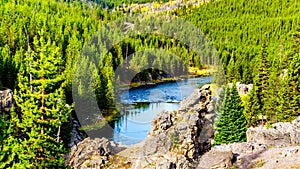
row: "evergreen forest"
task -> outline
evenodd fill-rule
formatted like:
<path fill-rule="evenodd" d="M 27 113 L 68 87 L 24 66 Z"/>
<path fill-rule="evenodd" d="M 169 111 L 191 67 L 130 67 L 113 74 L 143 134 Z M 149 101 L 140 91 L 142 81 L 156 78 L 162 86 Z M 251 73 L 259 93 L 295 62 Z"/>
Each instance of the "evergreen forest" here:
<path fill-rule="evenodd" d="M 115 77 L 115 73 L 120 65 L 134 73 L 139 71 L 146 65 L 147 69 L 134 78 L 134 82 L 149 81 L 149 74 L 154 81 L 166 76 L 170 81 L 183 78 L 192 70 L 198 71 L 211 69 L 224 70 L 225 81 L 215 78 L 217 85 L 239 82 L 246 84 L 253 84 L 253 89 L 245 96 L 239 96 L 236 87 L 224 87 L 224 100 L 221 104 L 220 117 L 216 124 L 216 144 L 245 141 L 245 131 L 247 127 L 262 125 L 271 125 L 277 122 L 289 122 L 300 116 L 300 41 L 300 3 L 296 0 L 283 1 L 279 0 L 217 0 L 206 1 L 197 6 L 189 5 L 182 6 L 170 11 L 152 12 L 135 11 L 131 12 L 122 8 L 124 4 L 153 2 L 146 0 L 83 1 L 77 0 L 72 1 L 52 0 L 0 0 L 0 88 L 13 90 L 16 105 L 11 108 L 9 114 L 0 112 L 0 168 L 64 168 L 64 159 L 62 155 L 69 151 L 71 117 L 76 117 L 76 102 L 73 98 L 74 93 L 86 100 L 89 93 L 95 93 L 96 101 L 100 110 L 108 122 L 119 115 L 117 107 L 113 100 L 118 96 L 114 79 L 117 79 L 119 86 L 123 87 L 130 83 L 121 77 Z M 130 23 L 135 23 L 135 27 L 146 25 L 158 32 L 163 28 L 150 23 L 164 21 L 166 16 L 179 18 L 197 27 L 210 43 L 204 46 L 198 45 L 197 37 L 188 37 L 189 33 L 176 34 L 177 39 L 157 33 L 135 33 L 130 37 Z M 110 41 L 100 41 L 107 37 L 114 37 L 119 35 L 104 31 L 108 24 L 126 17 L 133 19 L 124 21 L 128 27 L 120 31 L 129 32 L 125 39 L 115 44 L 110 44 Z M 90 66 L 90 60 L 83 54 L 97 52 L 97 50 L 104 51 L 104 57 L 96 55 L 101 62 Z M 85 83 L 79 79 L 83 74 L 76 74 L 78 70 L 90 75 L 95 80 L 88 86 L 81 86 Z M 103 43 L 100 49 L 95 49 L 89 42 L 97 44 Z M 193 43 L 187 44 L 179 39 L 189 39 Z M 158 4 L 166 3 L 166 0 L 154 1 Z M 224 131 L 235 126 L 240 127 L 232 129 L 230 133 Z M 154 67 L 163 68 L 170 71 L 164 72 Z M 145 49 L 159 49 L 155 53 Z M 189 28 L 181 25 L 180 29 L 189 30 Z M 171 23 L 170 28 L 176 27 L 176 23 Z M 216 60 L 209 57 L 216 54 Z M 80 87 L 74 91 L 74 84 Z M 91 91 L 82 91 L 82 89 L 91 89 Z M 141 21 L 140 16 L 147 19 Z M 118 25 L 112 25 L 118 30 Z M 77 107 L 84 112 L 84 108 Z M 103 2 L 109 6 L 104 7 Z M 213 46 L 215 53 L 211 52 Z M 107 49 L 109 45 L 113 46 Z"/>

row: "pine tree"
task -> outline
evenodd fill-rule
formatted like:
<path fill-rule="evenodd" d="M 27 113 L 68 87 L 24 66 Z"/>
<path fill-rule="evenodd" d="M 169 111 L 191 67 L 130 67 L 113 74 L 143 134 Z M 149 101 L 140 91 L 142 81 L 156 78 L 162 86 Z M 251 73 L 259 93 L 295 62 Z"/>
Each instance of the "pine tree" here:
<path fill-rule="evenodd" d="M 231 58 L 227 67 L 227 73 L 226 71 L 227 77 L 228 82 L 232 82 L 234 80 L 238 80 L 240 79 L 240 75 L 239 70 L 237 66 L 238 64 L 235 63 L 234 57 L 231 57 Z"/>
<path fill-rule="evenodd" d="M 227 77 L 226 78 L 228 82 L 232 82 L 234 78 L 234 60 L 232 56 L 231 58 L 228 65 L 227 66 L 226 75 Z"/>
<path fill-rule="evenodd" d="M 254 79 L 253 89 L 251 90 L 249 95 L 248 98 L 245 109 L 245 115 L 248 122 L 248 126 L 256 126 L 258 125 L 259 117 L 264 118 L 266 114 L 265 111 L 265 106 L 266 96 L 265 92 L 267 88 L 267 81 L 269 77 L 267 70 L 266 61 L 267 52 L 265 43 L 263 43 L 261 55 L 261 58 L 257 61 L 259 62 L 258 67 L 256 72 L 256 76 Z"/>
<path fill-rule="evenodd" d="M 267 123 L 272 124 L 272 123 L 276 123 L 278 121 L 277 118 L 278 109 L 279 103 L 278 97 L 280 96 L 278 95 L 279 89 L 279 83 L 280 85 L 279 75 L 280 69 L 275 68 L 275 66 L 274 65 L 274 70 L 271 70 L 270 74 L 270 78 L 267 81 L 267 85 L 265 93 L 265 98 L 266 98 L 264 102 L 264 109 L 266 113 L 267 119 Z"/>
<path fill-rule="evenodd" d="M 81 56 L 76 63 L 74 68 L 73 79 L 72 84 L 73 82 L 73 97 L 76 111 L 76 115 L 80 122 L 82 126 L 87 125 L 93 122 L 98 107 L 96 107 L 97 103 L 95 99 L 99 99 L 99 107 L 102 108 L 106 105 L 102 100 L 106 93 L 103 86 L 107 85 L 101 84 L 107 81 L 98 75 L 98 71 L 95 64 L 90 56 Z M 84 50 L 92 50 L 87 48 Z"/>
<path fill-rule="evenodd" d="M 213 82 L 217 84 L 219 86 L 221 86 L 225 84 L 226 82 L 225 74 L 223 69 L 222 66 L 218 66 L 217 69 L 217 70 L 214 74 L 213 78 Z"/>
<path fill-rule="evenodd" d="M 286 77 L 284 77 L 279 93 L 280 98 L 279 101 L 279 107 L 278 120 L 281 121 L 291 121 L 296 118 L 300 115 L 299 107 L 300 103 L 300 46 L 299 48 L 300 42 L 300 26 L 297 31 L 298 32 L 294 34 L 294 37 L 293 52 L 289 58 L 289 63 Z"/>
<path fill-rule="evenodd" d="M 23 65 L 18 75 L 18 85 L 19 89 L 15 96 L 16 101 L 22 112 L 22 122 L 17 123 L 17 127 L 21 129 L 29 137 L 19 141 L 18 148 L 15 153 L 17 152 L 17 162 L 13 163 L 13 167 L 19 167 L 31 168 L 35 167 L 40 168 L 55 168 L 62 167 L 64 159 L 61 155 L 64 151 L 60 134 L 60 128 L 63 122 L 67 121 L 71 111 L 71 108 L 66 105 L 64 93 L 61 86 L 64 78 L 62 75 L 62 59 L 57 46 L 48 39 L 44 39 L 42 31 L 39 35 L 40 38 L 34 37 L 34 51 L 25 60 L 25 65 Z M 32 80 L 29 76 L 32 75 Z"/>
<path fill-rule="evenodd" d="M 267 86 L 267 80 L 269 79 L 269 75 L 267 71 L 267 60 L 266 62 L 267 54 L 267 47 L 265 43 L 263 43 L 262 46 L 261 58 L 261 62 L 259 67 L 258 70 L 258 74 L 257 79 L 254 80 L 255 85 L 260 93 L 258 96 L 260 97 L 261 103 L 262 111 L 266 111 L 265 110 L 264 104 L 266 99 L 265 93 Z"/>
<path fill-rule="evenodd" d="M 278 120 L 281 121 L 291 121 L 296 118 L 300 115 L 299 107 L 300 103 L 300 54 L 295 54 L 289 66 L 287 77 L 284 79 L 283 84 L 280 91 L 280 103 L 278 116 Z"/>
<path fill-rule="evenodd" d="M 15 87 L 14 84 L 15 79 L 16 75 L 15 64 L 12 57 L 11 58 L 11 54 L 9 50 L 9 47 L 6 45 L 3 49 L 2 47 L 2 51 L 0 51 L 3 58 L 2 70 L 1 71 L 3 74 L 0 76 L 2 83 L 3 86 L 6 87 L 13 89 Z"/>
<path fill-rule="evenodd" d="M 76 60 L 79 58 L 80 54 L 79 50 L 78 49 L 82 48 L 82 42 L 77 39 L 76 33 L 73 33 L 72 38 L 71 36 L 70 41 L 66 50 L 66 70 L 64 71 L 65 75 L 65 80 L 66 78 L 65 84 L 66 94 L 67 98 L 72 98 L 72 93 L 71 88 L 72 90 L 72 84 L 74 69 Z M 72 101 L 71 99 L 67 100 L 67 101 L 71 102 Z"/>
<path fill-rule="evenodd" d="M 112 54 L 110 53 L 108 53 L 104 60 L 105 60 L 101 66 L 100 64 L 100 68 L 99 75 L 95 75 L 95 77 L 98 76 L 98 78 L 96 78 L 97 87 L 96 88 L 97 99 L 99 107 L 103 109 L 108 109 L 113 107 L 114 92 L 114 88 L 113 83 L 112 84 L 114 74 L 113 65 L 113 61 Z M 97 74 L 95 71 L 93 74 Z"/>
<path fill-rule="evenodd" d="M 246 121 L 245 117 L 243 113 L 243 108 L 239 94 L 235 85 L 234 84 L 231 88 L 227 87 L 224 102 L 218 119 L 216 123 L 216 134 L 214 138 L 214 144 L 217 145 L 225 143 L 242 142 L 246 140 Z"/>
<path fill-rule="evenodd" d="M 5 168 L 12 167 L 15 161 L 16 163 L 17 161 L 17 157 L 20 151 L 20 141 L 22 138 L 23 140 L 25 135 L 22 135 L 19 131 L 18 127 L 17 126 L 20 122 L 20 117 L 17 113 L 17 111 L 14 106 L 10 109 L 10 117 L 1 117 L 0 121 L 0 130 L 1 128 L 0 137 L 0 159 L 1 163 L 0 164 L 0 168 Z M 23 167 L 27 164 L 26 163 L 25 161 L 22 165 L 14 165 L 14 167 L 25 168 Z"/>
<path fill-rule="evenodd" d="M 225 103 L 224 101 L 226 92 L 224 88 L 220 88 L 220 90 L 218 90 L 218 96 L 215 106 L 215 110 L 218 112 L 222 112 L 222 111 L 224 107 L 224 103 Z"/>
<path fill-rule="evenodd" d="M 261 109 L 260 105 L 259 100 L 257 97 L 255 85 L 254 87 L 250 92 L 248 95 L 246 102 L 245 111 L 245 116 L 247 121 L 247 125 L 248 127 L 253 126 L 257 126 L 258 124 L 258 118 L 259 112 Z"/>
<path fill-rule="evenodd" d="M 0 112 L 1 113 L 0 116 L 0 160 L 3 164 L 0 164 L 0 168 L 4 168 L 4 163 L 8 160 L 5 160 L 6 156 L 7 156 L 7 152 L 10 152 L 7 149 L 7 147 L 5 145 L 6 142 L 4 141 L 8 138 L 7 137 L 10 133 L 8 129 L 8 127 L 7 118 Z"/>

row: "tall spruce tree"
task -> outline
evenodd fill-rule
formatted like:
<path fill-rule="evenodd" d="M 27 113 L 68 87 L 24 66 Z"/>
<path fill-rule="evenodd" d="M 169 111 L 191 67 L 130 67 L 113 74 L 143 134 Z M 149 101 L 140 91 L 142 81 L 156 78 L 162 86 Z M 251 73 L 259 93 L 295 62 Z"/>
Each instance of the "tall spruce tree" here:
<path fill-rule="evenodd" d="M 248 124 L 248 126 L 256 126 L 258 125 L 259 117 L 263 118 L 266 116 L 264 103 L 265 103 L 266 99 L 266 94 L 265 94 L 267 87 L 267 83 L 269 76 L 267 70 L 266 60 L 267 52 L 267 48 L 265 43 L 263 43 L 262 47 L 261 58 L 258 59 L 259 64 L 258 65 L 257 70 L 254 72 L 255 74 L 253 89 L 250 91 L 245 109 L 245 113 Z"/>
<path fill-rule="evenodd" d="M 241 100 L 237 90 L 236 85 L 233 85 L 231 88 L 227 87 L 224 102 L 222 106 L 220 114 L 218 119 L 216 123 L 216 134 L 214 138 L 214 144 L 217 145 L 225 143 L 241 142 L 246 141 L 246 121 L 245 117 L 243 113 L 243 108 Z"/>
<path fill-rule="evenodd" d="M 298 53 L 293 56 L 293 58 L 291 62 L 290 62 L 288 70 L 287 75 L 283 80 L 283 84 L 280 90 L 279 97 L 280 95 L 279 104 L 280 104 L 279 108 L 278 119 L 279 121 L 288 122 L 293 120 L 299 116 L 300 114 L 299 108 L 300 102 L 300 54 Z"/>
<path fill-rule="evenodd" d="M 300 45 L 300 26 L 299 24 L 297 31 L 294 35 L 294 39 L 293 50 L 292 54 L 288 57 L 288 62 L 287 75 L 283 78 L 282 87 L 280 88 L 279 97 L 280 95 L 279 104 L 278 120 L 281 121 L 285 122 L 287 121 L 291 121 L 296 118 L 300 115 L 299 107 L 300 103 Z"/>
<path fill-rule="evenodd" d="M 278 122 L 277 116 L 279 103 L 278 96 L 280 80 L 279 82 L 279 76 L 278 72 L 280 72 L 279 69 L 274 69 L 276 70 L 272 70 L 270 74 L 270 78 L 268 80 L 267 89 L 266 87 L 265 95 L 266 99 L 264 102 L 264 109 L 266 113 L 265 113 L 267 117 L 267 121 L 269 124 Z"/>
<path fill-rule="evenodd" d="M 34 47 L 32 52 L 27 56 L 23 65 L 18 75 L 18 85 L 19 89 L 15 96 L 16 101 L 22 112 L 22 118 L 20 122 L 18 122 L 16 127 L 20 128 L 28 137 L 18 140 L 18 149 L 14 149 L 13 153 L 17 154 L 17 158 L 12 167 L 23 168 L 58 168 L 63 167 L 64 160 L 62 154 L 64 151 L 60 134 L 60 128 L 63 122 L 67 121 L 71 111 L 70 107 L 66 105 L 64 93 L 61 86 L 64 82 L 64 78 L 62 75 L 62 59 L 59 53 L 59 49 L 55 44 L 50 41 L 50 38 L 45 39 L 43 32 L 39 32 L 39 36 L 34 37 Z"/>
<path fill-rule="evenodd" d="M 257 92 L 255 85 L 254 87 L 250 92 L 246 100 L 245 111 L 245 116 L 247 121 L 247 125 L 248 127 L 253 126 L 257 126 L 258 124 L 258 117 L 259 113 L 258 112 L 261 108 L 259 101 L 259 99 L 257 97 L 256 90 Z"/>
<path fill-rule="evenodd" d="M 227 67 L 227 73 L 226 71 L 227 77 L 228 82 L 232 82 L 234 80 L 238 80 L 240 78 L 240 74 L 237 66 L 234 59 L 234 56 L 232 56 Z"/>

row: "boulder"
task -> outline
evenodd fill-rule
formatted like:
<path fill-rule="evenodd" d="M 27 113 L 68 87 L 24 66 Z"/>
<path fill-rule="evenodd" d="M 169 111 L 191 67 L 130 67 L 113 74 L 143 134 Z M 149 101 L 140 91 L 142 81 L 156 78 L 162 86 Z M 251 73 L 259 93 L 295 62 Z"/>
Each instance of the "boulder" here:
<path fill-rule="evenodd" d="M 240 142 L 242 143 L 236 143 L 226 144 L 218 145 L 213 147 L 212 150 L 219 151 L 231 151 L 235 154 L 250 154 L 263 151 L 267 149 L 267 146 L 261 144 L 245 142 Z"/>
<path fill-rule="evenodd" d="M 253 84 L 243 84 L 239 82 L 236 82 L 236 86 L 239 94 L 246 94 L 253 88 Z M 232 83 L 227 84 L 231 87 L 232 87 Z"/>
<path fill-rule="evenodd" d="M 13 97 L 13 91 L 11 89 L 5 88 L 3 89 L 5 90 L 0 90 L 0 113 L 3 112 L 9 113 L 10 110 L 13 105 L 15 105 L 15 101 Z"/>
<path fill-rule="evenodd" d="M 247 142 L 250 142 L 262 144 L 270 146 L 287 146 L 291 144 L 290 137 L 289 133 L 280 131 L 272 128 L 273 129 L 265 129 L 265 128 L 260 126 L 260 127 L 253 128 L 249 128 L 246 133 L 247 133 Z"/>
<path fill-rule="evenodd" d="M 215 146 L 210 150 L 213 152 L 217 152 L 220 154 L 223 152 L 233 152 L 232 165 L 236 168 L 242 168 L 240 169 L 249 168 L 267 168 L 265 169 L 274 168 L 299 168 L 300 160 L 300 146 L 278 147 L 272 147 L 255 143 L 244 142 L 238 143 L 224 144 Z M 198 166 L 205 168 L 213 168 L 215 167 L 205 163 L 206 161 L 210 161 L 211 163 L 215 163 L 215 158 L 218 158 L 216 153 L 214 154 L 216 155 L 214 158 L 214 155 L 208 156 L 210 152 L 201 157 L 200 162 Z M 225 165 L 215 165 L 219 168 L 224 168 Z M 225 159 L 227 158 L 222 157 Z"/>
<path fill-rule="evenodd" d="M 292 122 L 290 133 L 291 139 L 291 143 L 294 145 L 299 145 L 300 143 L 300 115 L 298 118 L 293 121 Z"/>
<path fill-rule="evenodd" d="M 211 150 L 200 158 L 198 166 L 195 168 L 200 169 L 229 169 L 232 167 L 233 155 L 232 151 L 221 151 Z"/>
<path fill-rule="evenodd" d="M 114 154 L 119 152 L 125 149 L 127 147 L 119 145 L 105 138 L 99 138 L 93 139 L 87 138 L 83 140 L 83 141 L 72 147 L 70 153 L 65 156 L 65 166 L 69 165 L 73 168 L 80 168 L 78 169 L 85 168 L 101 168 L 108 164 L 109 164 L 110 159 Z"/>
<path fill-rule="evenodd" d="M 247 142 L 249 142 L 267 145 L 267 146 L 284 147 L 292 145 L 298 145 L 300 142 L 300 117 L 296 118 L 292 123 L 287 122 L 283 123 L 283 122 L 273 124 L 273 128 L 268 128 L 268 129 L 261 126 L 255 128 L 251 127 L 248 129 L 246 133 L 247 137 Z"/>

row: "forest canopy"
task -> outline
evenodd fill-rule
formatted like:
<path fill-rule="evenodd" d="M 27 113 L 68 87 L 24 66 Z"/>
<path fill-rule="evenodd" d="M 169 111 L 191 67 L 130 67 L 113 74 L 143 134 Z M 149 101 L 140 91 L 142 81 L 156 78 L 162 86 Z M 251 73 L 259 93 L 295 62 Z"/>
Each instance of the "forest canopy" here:
<path fill-rule="evenodd" d="M 88 73 L 97 80 L 88 87 L 94 88 L 90 91 L 82 91 L 80 87 L 75 92 L 84 97 L 91 91 L 96 94 L 99 108 L 109 115 L 115 109 L 114 100 L 115 96 L 113 82 L 114 73 L 120 64 L 125 63 L 126 69 L 139 70 L 142 64 L 148 64 L 151 68 L 157 65 L 176 72 L 187 72 L 189 66 L 199 70 L 207 67 L 206 63 L 193 48 L 198 44 L 191 46 L 173 38 L 155 33 L 145 34 L 138 34 L 131 36 L 116 44 L 107 51 L 103 62 L 96 65 L 90 65 L 89 58 L 82 58 L 82 65 L 76 65 L 76 60 L 81 56 L 83 48 L 99 30 L 117 19 L 128 16 L 144 16 L 149 22 L 149 28 L 158 29 L 155 25 L 151 24 L 150 20 L 167 20 L 161 15 L 181 18 L 195 26 L 209 39 L 212 44 L 200 49 L 203 55 L 214 55 L 205 49 L 215 48 L 225 72 L 227 83 L 239 81 L 248 84 L 253 84 L 253 88 L 247 96 L 243 105 L 244 115 L 248 126 L 257 126 L 264 119 L 266 123 L 271 124 L 280 121 L 290 121 L 299 116 L 300 92 L 300 10 L 300 3 L 296 0 L 285 1 L 277 0 L 258 1 L 254 0 L 223 0 L 206 2 L 198 7 L 185 6 L 171 11 L 163 11 L 157 14 L 136 12 L 132 13 L 122 9 L 122 4 L 150 2 L 146 0 L 132 0 L 106 1 L 110 8 L 105 7 L 98 1 L 12 0 L 0 0 L 0 86 L 13 89 L 17 106 L 12 109 L 8 117 L 4 116 L 0 118 L 0 158 L 3 162 L 0 168 L 11 167 L 32 167 L 37 164 L 44 168 L 63 167 L 63 159 L 60 154 L 65 153 L 69 139 L 67 133 L 61 133 L 67 130 L 74 107 L 72 95 L 72 83 L 83 86 L 80 80 L 72 80 L 79 74 L 73 74 L 74 68 L 86 65 L 80 70 Z M 134 81 L 147 81 L 150 74 L 160 77 L 162 71 L 149 68 L 139 75 Z M 156 58 L 150 51 L 140 52 L 146 49 L 159 49 Z M 179 59 L 170 54 L 164 55 L 162 51 L 178 55 Z M 189 33 L 181 32 L 180 37 L 184 38 Z M 108 32 L 99 32 L 101 36 L 108 36 Z M 139 23 L 140 19 L 135 19 L 133 23 Z M 92 52 L 99 50 L 91 47 Z M 242 104 L 236 103 L 241 108 Z M 237 102 L 241 99 L 233 99 Z M 39 146 L 45 143 L 45 147 Z"/>

